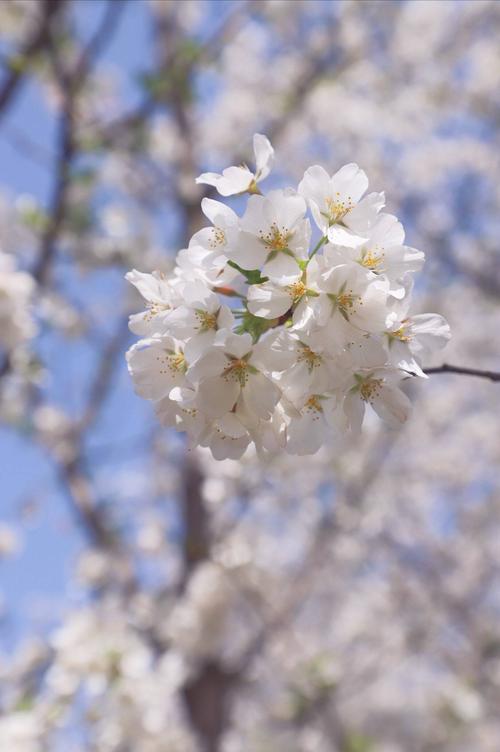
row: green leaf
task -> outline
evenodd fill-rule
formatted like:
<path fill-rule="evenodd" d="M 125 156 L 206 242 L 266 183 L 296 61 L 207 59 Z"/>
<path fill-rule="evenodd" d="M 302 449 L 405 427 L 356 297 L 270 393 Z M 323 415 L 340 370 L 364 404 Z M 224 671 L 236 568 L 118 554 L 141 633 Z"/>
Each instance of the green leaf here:
<path fill-rule="evenodd" d="M 236 333 L 241 334 L 247 332 L 251 334 L 254 343 L 256 343 L 264 332 L 276 325 L 277 321 L 276 319 L 267 319 L 255 316 L 247 311 L 242 316 L 240 325 L 235 329 Z"/>
<path fill-rule="evenodd" d="M 262 277 L 259 269 L 251 270 L 246 270 L 239 266 L 235 261 L 229 260 L 228 265 L 240 272 L 246 279 L 249 285 L 257 284 L 261 284 L 267 281 L 269 279 L 266 277 Z"/>

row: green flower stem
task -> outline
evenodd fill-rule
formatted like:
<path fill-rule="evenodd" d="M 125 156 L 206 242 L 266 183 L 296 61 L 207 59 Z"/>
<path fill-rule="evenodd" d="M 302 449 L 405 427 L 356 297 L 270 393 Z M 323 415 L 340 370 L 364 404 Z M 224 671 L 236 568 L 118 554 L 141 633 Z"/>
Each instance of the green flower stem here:
<path fill-rule="evenodd" d="M 310 261 L 313 257 L 324 244 L 328 241 L 328 237 L 327 236 L 323 236 L 318 242 L 317 244 L 312 251 L 309 257 L 308 261 Z"/>

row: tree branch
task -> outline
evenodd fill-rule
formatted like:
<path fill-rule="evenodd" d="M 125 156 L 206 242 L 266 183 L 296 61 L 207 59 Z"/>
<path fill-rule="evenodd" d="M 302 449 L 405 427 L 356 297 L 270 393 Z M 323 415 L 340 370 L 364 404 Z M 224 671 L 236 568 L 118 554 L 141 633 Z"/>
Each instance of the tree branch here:
<path fill-rule="evenodd" d="M 425 369 L 425 374 L 436 374 L 449 373 L 472 376 L 486 379 L 495 382 L 500 382 L 500 372 L 463 367 L 456 366 L 448 364 L 443 364 L 442 366 Z"/>
<path fill-rule="evenodd" d="M 12 56 L 7 63 L 9 71 L 0 89 L 0 117 L 6 113 L 26 75 L 28 63 L 32 58 L 46 46 L 50 27 L 53 20 L 60 12 L 67 0 L 43 0 L 40 25 L 36 28 L 34 34 L 27 41 L 20 51 Z"/>

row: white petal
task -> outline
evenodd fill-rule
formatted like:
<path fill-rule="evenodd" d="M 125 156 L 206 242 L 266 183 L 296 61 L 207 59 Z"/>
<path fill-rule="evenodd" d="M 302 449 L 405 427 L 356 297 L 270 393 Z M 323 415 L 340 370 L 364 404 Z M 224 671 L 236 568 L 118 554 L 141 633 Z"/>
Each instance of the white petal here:
<path fill-rule="evenodd" d="M 411 403 L 408 397 L 401 390 L 396 387 L 387 385 L 383 385 L 374 399 L 371 404 L 376 413 L 386 422 L 391 426 L 396 427 L 406 421 L 411 411 Z"/>
<path fill-rule="evenodd" d="M 152 337 L 156 335 L 170 334 L 169 318 L 173 312 L 171 309 L 165 310 L 154 310 L 154 309 L 131 315 L 129 318 L 129 328 L 133 333 L 142 337 Z"/>
<path fill-rule="evenodd" d="M 264 214 L 270 226 L 273 222 L 279 227 L 284 227 L 291 230 L 299 220 L 303 219 L 307 210 L 307 206 L 304 198 L 298 194 L 291 194 L 281 190 L 275 190 L 269 192 L 264 200 Z"/>
<path fill-rule="evenodd" d="M 187 342 L 185 346 L 185 356 L 188 362 L 189 363 L 193 363 L 205 354 L 213 344 L 215 335 L 215 331 L 211 330 L 209 331 L 199 333 L 191 337 Z"/>
<path fill-rule="evenodd" d="M 251 361 L 253 365 L 267 373 L 271 373 L 277 371 L 281 371 L 289 367 L 294 361 L 296 357 L 295 349 L 296 345 L 296 340 L 290 336 L 287 330 L 281 328 L 281 331 L 272 331 L 263 336 L 253 348 Z"/>
<path fill-rule="evenodd" d="M 242 391 L 241 397 L 246 409 L 250 414 L 254 414 L 264 419 L 270 418 L 275 406 L 279 400 L 281 393 L 280 389 L 269 379 L 259 372 L 255 374 L 250 374 L 248 381 Z"/>
<path fill-rule="evenodd" d="M 363 420 L 365 409 L 365 404 L 358 392 L 349 392 L 346 396 L 343 403 L 343 410 L 347 419 L 348 425 L 351 431 L 356 434 L 360 432 Z"/>
<path fill-rule="evenodd" d="M 240 438 L 247 435 L 247 431 L 245 427 L 238 419 L 234 413 L 228 413 L 216 421 L 219 427 L 227 437 L 234 438 Z"/>
<path fill-rule="evenodd" d="M 287 438 L 286 451 L 290 454 L 302 456 L 313 454 L 319 450 L 325 441 L 326 426 L 322 417 L 321 413 L 315 412 L 306 412 L 298 418 L 292 420 L 287 430 Z"/>
<path fill-rule="evenodd" d="M 410 320 L 412 333 L 417 334 L 420 338 L 426 334 L 435 340 L 439 340 L 439 347 L 444 346 L 451 336 L 449 324 L 443 316 L 433 313 L 414 315 Z"/>
<path fill-rule="evenodd" d="M 227 436 L 221 430 L 214 431 L 208 444 L 215 460 L 219 460 L 230 459 L 235 460 L 240 459 L 250 443 L 250 436 L 247 434 L 239 438 L 232 438 Z"/>
<path fill-rule="evenodd" d="M 314 201 L 310 200 L 309 203 L 312 215 L 315 222 L 317 226 L 321 231 L 321 232 L 324 237 L 327 233 L 329 225 L 328 219 L 321 212 L 319 205 Z"/>
<path fill-rule="evenodd" d="M 252 344 L 253 344 L 251 335 L 247 332 L 241 335 L 236 333 L 228 332 L 224 338 L 223 347 L 224 351 L 237 358 L 242 358 L 252 350 Z"/>
<path fill-rule="evenodd" d="M 189 367 L 187 374 L 188 380 L 195 385 L 204 379 L 210 378 L 221 374 L 227 365 L 227 359 L 224 354 L 220 349 L 212 349 Z"/>
<path fill-rule="evenodd" d="M 218 226 L 234 225 L 238 223 L 238 218 L 235 212 L 225 204 L 220 202 L 206 197 L 202 199 L 201 208 L 205 215 L 213 225 Z"/>
<path fill-rule="evenodd" d="M 217 325 L 219 329 L 231 329 L 234 324 L 234 316 L 230 308 L 226 305 L 222 305 L 219 310 L 217 318 Z"/>
<path fill-rule="evenodd" d="M 396 216 L 386 213 L 378 214 L 377 220 L 370 232 L 370 237 L 369 242 L 386 247 L 391 246 L 398 246 L 403 244 L 405 236 L 403 225 L 398 220 Z"/>
<path fill-rule="evenodd" d="M 368 188 L 368 179 L 365 172 L 355 163 L 351 163 L 344 166 L 333 175 L 330 182 L 330 189 L 332 196 L 339 192 L 341 200 L 349 199 L 355 205 Z"/>
<path fill-rule="evenodd" d="M 157 303 L 170 303 L 172 298 L 172 290 L 170 282 L 161 272 L 146 273 L 142 273 L 134 269 L 125 275 L 125 279 L 135 286 L 140 293 L 147 301 Z"/>
<path fill-rule="evenodd" d="M 175 353 L 172 353 L 172 341 L 168 338 L 164 340 L 142 340 L 130 348 L 127 354 L 128 367 L 135 386 L 136 392 L 147 399 L 156 400 L 166 397 L 174 386 L 182 384 L 185 380 L 184 372 L 176 366 Z"/>
<path fill-rule="evenodd" d="M 385 195 L 382 193 L 371 193 L 364 198 L 344 217 L 344 223 L 356 233 L 362 235 L 368 234 L 370 230 L 376 223 L 378 219 L 378 214 L 385 204 Z"/>
<path fill-rule="evenodd" d="M 348 229 L 335 224 L 328 228 L 327 233 L 329 242 L 333 244 L 352 248 L 356 248 L 362 245 L 367 241 L 367 237 L 359 236 Z"/>
<path fill-rule="evenodd" d="M 249 286 L 247 299 L 248 309 L 254 316 L 270 319 L 277 318 L 285 314 L 292 304 L 292 297 L 286 290 L 270 282 L 267 282 L 262 284 Z"/>
<path fill-rule="evenodd" d="M 384 254 L 383 271 L 387 273 L 393 278 L 399 278 L 408 273 L 420 271 L 425 261 L 425 255 L 422 251 L 406 246 L 389 246 L 384 249 Z"/>
<path fill-rule="evenodd" d="M 319 206 L 323 205 L 325 197 L 329 196 L 330 186 L 330 177 L 324 168 L 319 165 L 314 165 L 307 169 L 298 187 L 298 192 L 308 200 L 313 201 Z"/>
<path fill-rule="evenodd" d="M 241 232 L 237 245 L 230 250 L 228 257 L 244 269 L 249 270 L 260 269 L 265 262 L 269 254 L 269 252 L 258 237 L 248 232 Z"/>
<path fill-rule="evenodd" d="M 253 173 L 245 167 L 237 167 L 233 166 L 223 170 L 222 175 L 215 173 L 204 173 L 196 179 L 196 183 L 208 184 L 214 186 L 222 196 L 234 195 L 246 191 L 250 185 L 254 177 Z"/>
<path fill-rule="evenodd" d="M 275 280 L 282 284 L 291 284 L 299 279 L 302 273 L 300 268 L 294 258 L 282 252 L 278 252 L 275 257 L 265 263 L 262 269 L 263 275 L 268 276 L 271 280 Z"/>
<path fill-rule="evenodd" d="M 259 181 L 265 179 L 270 173 L 274 160 L 274 150 L 267 137 L 261 134 L 255 134 L 253 138 L 253 146 L 255 158 L 256 170 L 256 180 Z"/>
<path fill-rule="evenodd" d="M 203 381 L 198 385 L 196 403 L 199 408 L 207 417 L 212 418 L 221 417 L 226 413 L 231 411 L 238 399 L 241 388 L 238 382 L 230 378 L 226 379 L 219 376 L 214 376 Z"/>

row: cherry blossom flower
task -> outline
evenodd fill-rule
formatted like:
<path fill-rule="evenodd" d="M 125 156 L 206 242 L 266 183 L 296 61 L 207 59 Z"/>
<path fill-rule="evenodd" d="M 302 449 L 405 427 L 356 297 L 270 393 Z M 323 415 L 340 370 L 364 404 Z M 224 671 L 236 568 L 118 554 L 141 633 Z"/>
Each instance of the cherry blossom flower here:
<path fill-rule="evenodd" d="M 271 192 L 266 196 L 250 196 L 245 214 L 241 220 L 242 233 L 238 250 L 230 257 L 245 269 L 262 268 L 262 274 L 280 282 L 292 282 L 300 271 L 299 263 L 307 258 L 311 231 L 309 220 L 305 218 L 307 207 L 303 198 L 295 193 L 277 190 Z"/>
<path fill-rule="evenodd" d="M 381 213 L 373 225 L 367 232 L 367 239 L 357 248 L 329 245 L 324 248 L 324 255 L 328 258 L 332 265 L 344 263 L 356 263 L 365 269 L 390 281 L 391 295 L 402 299 L 406 293 L 403 281 L 408 274 L 420 271 L 424 263 L 425 257 L 423 252 L 404 245 L 405 232 L 402 225 L 395 216 L 385 213 Z"/>
<path fill-rule="evenodd" d="M 129 319 L 129 327 L 133 333 L 143 336 L 149 337 L 161 332 L 165 321 L 171 313 L 176 304 L 180 300 L 178 292 L 170 279 L 161 272 L 143 273 L 136 270 L 126 273 L 126 279 L 135 286 L 147 303 L 147 307 L 144 312 L 132 315 Z"/>
<path fill-rule="evenodd" d="M 433 313 L 416 315 L 394 323 L 390 331 L 386 332 L 390 362 L 396 367 L 425 378 L 425 374 L 422 370 L 422 360 L 444 347 L 447 343 L 451 336 L 449 325 L 441 315 Z"/>
<path fill-rule="evenodd" d="M 213 343 L 216 333 L 220 329 L 231 329 L 234 323 L 234 317 L 230 309 L 222 303 L 218 295 L 201 283 L 194 282 L 185 284 L 182 293 L 183 303 L 173 311 L 165 322 L 167 330 L 176 338 L 185 342 L 185 354 L 189 361 L 194 360 L 206 350 Z"/>
<path fill-rule="evenodd" d="M 179 343 L 170 336 L 166 335 L 161 337 L 145 339 L 132 346 L 127 354 L 128 367 L 133 379 L 136 391 L 139 395 L 152 400 L 158 400 L 168 396 L 173 387 L 184 385 L 187 365 L 184 353 Z"/>
<path fill-rule="evenodd" d="M 257 184 L 268 176 L 272 168 L 274 157 L 274 150 L 266 136 L 255 133 L 253 141 L 254 152 L 256 168 L 254 173 L 245 165 L 238 167 L 234 166 L 224 169 L 222 175 L 215 173 L 204 173 L 195 180 L 199 184 L 207 184 L 215 187 L 222 196 L 228 196 L 249 191 L 258 192 Z"/>
<path fill-rule="evenodd" d="M 263 418 L 269 418 L 280 396 L 280 390 L 264 372 L 266 356 L 265 341 L 253 348 L 251 335 L 247 333 L 240 335 L 221 330 L 216 336 L 212 349 L 200 357 L 188 370 L 188 379 L 197 387 L 197 402 L 208 417 L 219 418 L 235 410 L 241 405 L 251 413 Z"/>
<path fill-rule="evenodd" d="M 364 171 L 359 168 L 357 164 L 351 163 L 343 167 L 330 178 L 324 168 L 318 165 L 311 167 L 306 171 L 298 189 L 299 193 L 307 199 L 314 219 L 324 236 L 332 243 L 349 247 L 357 247 L 367 241 L 367 231 L 372 227 L 385 203 L 384 193 L 372 193 L 362 198 L 368 187 L 368 179 Z"/>

